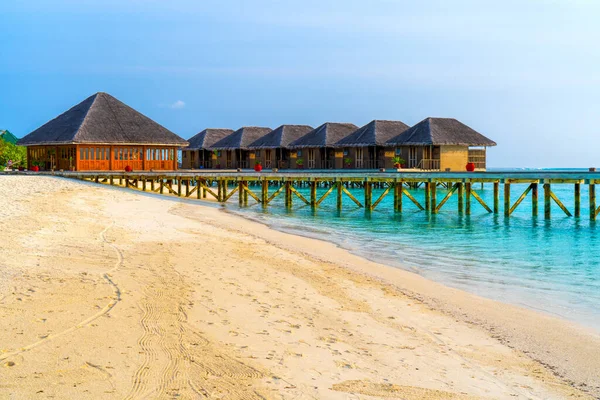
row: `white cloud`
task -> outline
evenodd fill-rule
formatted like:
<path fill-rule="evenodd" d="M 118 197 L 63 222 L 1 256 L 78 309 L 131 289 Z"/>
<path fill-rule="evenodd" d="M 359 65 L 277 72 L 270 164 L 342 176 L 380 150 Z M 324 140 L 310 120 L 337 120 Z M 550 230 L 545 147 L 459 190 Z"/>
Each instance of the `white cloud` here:
<path fill-rule="evenodd" d="M 185 107 L 185 102 L 181 100 L 177 100 L 177 101 L 169 106 L 172 109 L 181 109 Z"/>

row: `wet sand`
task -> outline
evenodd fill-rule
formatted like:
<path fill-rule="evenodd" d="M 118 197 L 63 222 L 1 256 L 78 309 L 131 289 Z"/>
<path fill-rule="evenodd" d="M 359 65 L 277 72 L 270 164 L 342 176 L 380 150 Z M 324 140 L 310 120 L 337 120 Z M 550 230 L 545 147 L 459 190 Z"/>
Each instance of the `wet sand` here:
<path fill-rule="evenodd" d="M 597 334 L 555 318 L 474 296 L 427 280 L 414 274 L 364 260 L 325 242 L 282 233 L 211 207 L 120 189 L 50 177 L 0 176 L 0 321 L 0 398 L 129 398 L 317 399 L 590 398 L 600 395 L 600 339 Z"/>

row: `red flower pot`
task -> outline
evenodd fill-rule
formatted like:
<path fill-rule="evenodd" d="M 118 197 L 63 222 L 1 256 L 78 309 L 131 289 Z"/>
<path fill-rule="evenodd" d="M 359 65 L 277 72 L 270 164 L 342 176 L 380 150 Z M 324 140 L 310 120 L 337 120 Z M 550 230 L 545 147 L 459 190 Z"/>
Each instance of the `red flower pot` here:
<path fill-rule="evenodd" d="M 471 162 L 468 162 L 466 166 L 466 170 L 469 172 L 471 172 L 475 171 L 475 164 Z"/>
<path fill-rule="evenodd" d="M 132 167 L 128 165 L 125 167 L 125 172 L 132 172 Z"/>
<path fill-rule="evenodd" d="M 40 171 L 39 170 L 39 166 L 32 166 L 31 169 L 31 171 L 36 172 Z"/>
<path fill-rule="evenodd" d="M 262 170 L 262 165 L 258 164 L 257 163 L 254 167 L 255 172 L 261 172 Z"/>

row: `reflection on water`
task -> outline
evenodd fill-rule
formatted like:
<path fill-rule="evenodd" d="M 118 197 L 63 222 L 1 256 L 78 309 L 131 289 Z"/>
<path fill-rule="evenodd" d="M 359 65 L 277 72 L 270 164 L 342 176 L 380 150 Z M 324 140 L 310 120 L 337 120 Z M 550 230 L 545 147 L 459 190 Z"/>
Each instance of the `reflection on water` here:
<path fill-rule="evenodd" d="M 283 196 L 276 198 L 266 210 L 257 205 L 239 209 L 236 203 L 227 204 L 227 209 L 261 221 L 277 229 L 331 241 L 355 253 L 390 265 L 409 269 L 437 281 L 487 297 L 522 305 L 573 320 L 600 330 L 600 241 L 596 224 L 589 221 L 587 192 L 582 190 L 582 219 L 569 218 L 553 203 L 551 221 L 543 219 L 543 196 L 540 190 L 539 210 L 541 217 L 531 217 L 531 197 L 522 202 L 510 218 L 499 215 L 489 214 L 473 199 L 471 216 L 459 215 L 456 195 L 449 199 L 438 215 L 429 215 L 417 209 L 415 205 L 405 199 L 403 213 L 394 213 L 391 194 L 383 200 L 376 210 L 369 212 L 356 207 L 350 199 L 344 196 L 344 206 L 341 212 L 336 209 L 336 196 L 332 195 L 323 201 L 317 211 L 295 199 L 293 211 L 287 210 L 283 203 Z M 552 190 L 572 212 L 574 196 L 572 185 L 553 185 Z M 478 183 L 474 188 L 489 206 L 493 203 L 493 192 L 491 184 L 482 189 Z M 512 185 L 513 203 L 528 185 Z M 423 190 L 410 191 L 420 202 L 423 198 Z M 446 190 L 438 187 L 438 203 L 445 196 Z M 362 200 L 362 190 L 356 189 L 354 195 Z M 383 190 L 374 190 L 373 199 L 377 199 Z M 319 198 L 328 189 L 322 188 L 317 191 Z M 308 191 L 300 189 L 303 195 L 308 196 Z"/>

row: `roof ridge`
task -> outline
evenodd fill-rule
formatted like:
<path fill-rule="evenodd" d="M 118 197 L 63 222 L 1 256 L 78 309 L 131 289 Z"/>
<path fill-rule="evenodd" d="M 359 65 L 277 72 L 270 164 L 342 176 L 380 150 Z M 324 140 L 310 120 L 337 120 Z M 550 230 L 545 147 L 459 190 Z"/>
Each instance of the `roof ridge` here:
<path fill-rule="evenodd" d="M 106 96 L 102 96 L 106 102 L 107 106 L 116 122 L 120 129 L 122 134 L 123 134 L 123 138 L 128 136 L 122 126 L 111 105 Z M 106 93 L 99 92 L 99 94 L 100 94 L 111 96 Z M 95 100 L 92 105 L 95 104 Z M 90 109 L 92 108 L 91 106 Z"/>
<path fill-rule="evenodd" d="M 100 92 L 97 92 L 91 96 L 89 96 L 94 98 L 92 102 L 86 111 L 84 118 L 81 121 L 74 134 L 73 135 L 72 139 L 75 143 L 76 140 L 75 140 L 78 134 L 79 134 L 82 127 L 84 125 L 88 118 L 90 111 L 96 102 L 97 99 Z M 60 115 L 55 118 L 53 119 L 55 119 L 61 116 Z M 76 107 L 77 105 L 73 106 Z"/>

